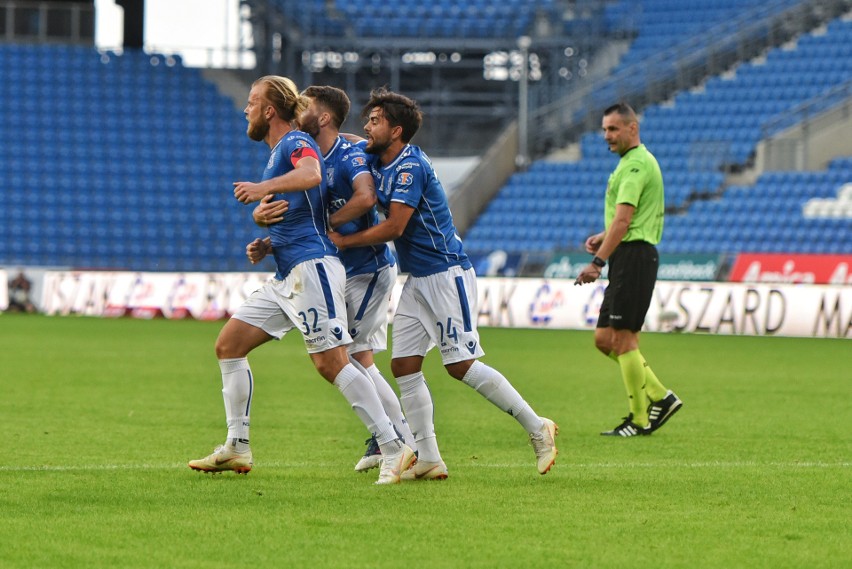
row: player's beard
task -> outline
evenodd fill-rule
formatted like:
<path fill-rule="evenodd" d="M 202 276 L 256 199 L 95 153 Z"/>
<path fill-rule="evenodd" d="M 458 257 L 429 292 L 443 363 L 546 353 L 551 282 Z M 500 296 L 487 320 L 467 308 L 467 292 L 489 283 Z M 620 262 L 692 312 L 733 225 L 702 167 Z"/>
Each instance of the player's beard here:
<path fill-rule="evenodd" d="M 369 154 L 381 155 L 384 151 L 388 149 L 390 145 L 390 141 L 386 141 L 382 143 L 379 142 L 374 138 L 368 140 L 366 147 L 364 149 L 365 152 Z"/>
<path fill-rule="evenodd" d="M 266 137 L 269 131 L 270 127 L 269 121 L 263 116 L 256 122 L 249 121 L 249 124 L 247 128 L 247 134 L 249 138 L 255 141 L 263 141 Z"/>
<path fill-rule="evenodd" d="M 309 135 L 313 138 L 316 139 L 320 132 L 320 127 L 318 122 L 318 118 L 314 117 L 306 120 L 303 119 L 300 123 L 300 130 L 301 130 Z"/>

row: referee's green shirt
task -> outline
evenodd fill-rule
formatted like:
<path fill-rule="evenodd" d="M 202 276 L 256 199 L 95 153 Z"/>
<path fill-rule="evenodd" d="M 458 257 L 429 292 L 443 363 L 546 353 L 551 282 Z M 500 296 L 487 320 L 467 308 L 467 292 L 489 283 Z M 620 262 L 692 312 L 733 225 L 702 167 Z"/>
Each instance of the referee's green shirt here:
<path fill-rule="evenodd" d="M 614 218 L 617 204 L 624 203 L 634 206 L 635 210 L 628 230 L 622 241 L 645 241 L 655 245 L 661 241 L 664 219 L 664 186 L 661 172 L 657 159 L 641 144 L 623 155 L 608 181 L 605 203 L 605 226 L 608 230 Z"/>

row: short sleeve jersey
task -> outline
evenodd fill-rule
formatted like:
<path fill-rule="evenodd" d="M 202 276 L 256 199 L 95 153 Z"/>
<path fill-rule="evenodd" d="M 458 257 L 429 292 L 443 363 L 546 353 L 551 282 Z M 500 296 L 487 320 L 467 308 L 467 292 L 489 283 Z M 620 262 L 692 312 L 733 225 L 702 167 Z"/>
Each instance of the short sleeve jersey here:
<path fill-rule="evenodd" d="M 333 214 L 344 206 L 354 193 L 353 186 L 356 178 L 361 175 L 370 176 L 371 173 L 366 155 L 361 147 L 353 145 L 342 137 L 338 137 L 337 141 L 323 158 L 329 197 L 329 213 Z M 376 272 L 383 267 L 394 264 L 394 258 L 386 244 L 344 249 L 339 254 L 347 273 L 347 277 Z M 336 229 L 340 234 L 347 235 L 364 230 L 379 223 L 378 213 L 374 207 L 366 213 Z"/>
<path fill-rule="evenodd" d="M 386 214 L 392 202 L 400 202 L 412 207 L 414 211 L 402 235 L 394 241 L 401 271 L 419 277 L 443 272 L 454 266 L 460 266 L 465 269 L 472 267 L 455 228 L 445 192 L 427 156 L 416 146 L 406 145 L 392 163 L 383 167 L 378 160 L 371 161 L 371 169 L 376 183 L 377 199 Z"/>
<path fill-rule="evenodd" d="M 643 145 L 639 145 L 623 155 L 608 181 L 605 203 L 605 228 L 609 228 L 615 216 L 616 206 L 621 203 L 633 205 L 635 210 L 628 230 L 622 241 L 645 241 L 654 245 L 661 241 L 664 221 L 664 188 L 661 170 L 656 159 Z"/>
<path fill-rule="evenodd" d="M 289 208 L 282 221 L 268 227 L 277 268 L 276 278 L 281 279 L 285 278 L 295 265 L 308 260 L 337 254 L 337 249 L 327 237 L 326 220 L 327 188 L 324 177 L 321 184 L 307 190 L 274 195 L 273 202 L 285 199 L 289 201 Z M 304 132 L 294 130 L 286 134 L 271 151 L 270 157 L 262 177 L 263 181 L 283 175 L 293 170 L 298 161 L 305 157 L 316 157 L 324 171 L 321 153 L 312 138 Z"/>

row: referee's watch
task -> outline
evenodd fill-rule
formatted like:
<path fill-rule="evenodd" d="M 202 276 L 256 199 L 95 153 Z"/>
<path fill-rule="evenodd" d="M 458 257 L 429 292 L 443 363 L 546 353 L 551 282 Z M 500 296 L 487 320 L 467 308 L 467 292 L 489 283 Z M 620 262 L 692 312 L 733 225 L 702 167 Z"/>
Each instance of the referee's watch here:
<path fill-rule="evenodd" d="M 600 268 L 602 268 L 606 266 L 606 261 L 602 259 L 597 256 L 594 256 L 591 262 L 594 265 Z"/>

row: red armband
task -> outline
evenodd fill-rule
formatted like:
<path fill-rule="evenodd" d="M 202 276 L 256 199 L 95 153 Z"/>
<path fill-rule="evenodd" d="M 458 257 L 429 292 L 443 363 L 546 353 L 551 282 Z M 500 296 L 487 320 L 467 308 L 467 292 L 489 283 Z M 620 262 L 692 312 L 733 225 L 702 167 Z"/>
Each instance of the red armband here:
<path fill-rule="evenodd" d="M 308 157 L 312 157 L 318 160 L 318 156 L 315 151 L 311 148 L 307 147 L 299 147 L 292 152 L 290 157 L 292 165 L 295 167 L 298 162 L 303 158 Z"/>

